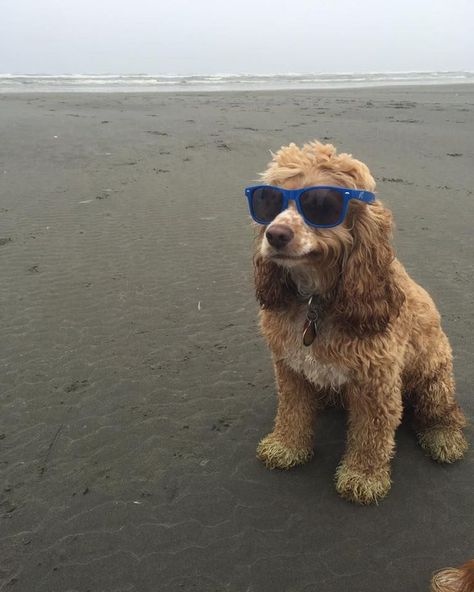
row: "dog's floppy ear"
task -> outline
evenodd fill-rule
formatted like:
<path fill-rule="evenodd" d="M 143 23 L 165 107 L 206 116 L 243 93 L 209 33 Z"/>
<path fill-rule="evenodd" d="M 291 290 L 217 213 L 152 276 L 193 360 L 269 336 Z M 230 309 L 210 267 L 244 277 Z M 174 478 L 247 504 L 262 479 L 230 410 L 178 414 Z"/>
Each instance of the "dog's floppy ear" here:
<path fill-rule="evenodd" d="M 270 310 L 284 310 L 289 304 L 295 298 L 296 288 L 288 274 L 284 269 L 275 263 L 263 258 L 260 254 L 256 254 L 253 261 L 254 265 L 254 275 L 256 296 L 262 308 Z"/>
<path fill-rule="evenodd" d="M 391 242 L 392 218 L 390 212 L 384 208 L 379 201 L 370 206 L 356 206 L 358 210 L 351 213 L 353 241 L 352 249 L 343 265 L 341 277 L 337 288 L 335 310 L 337 318 L 349 329 L 359 337 L 371 335 L 385 331 L 389 323 L 397 317 L 404 302 L 405 296 L 396 282 L 391 264 L 394 258 L 394 254 Z"/>

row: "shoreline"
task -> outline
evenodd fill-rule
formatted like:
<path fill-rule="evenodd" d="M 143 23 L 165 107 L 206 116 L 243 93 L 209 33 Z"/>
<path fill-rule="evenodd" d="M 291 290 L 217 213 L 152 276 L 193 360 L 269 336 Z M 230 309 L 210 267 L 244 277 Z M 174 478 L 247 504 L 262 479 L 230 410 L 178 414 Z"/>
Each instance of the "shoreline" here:
<path fill-rule="evenodd" d="M 200 85 L 186 84 L 169 87 L 132 87 L 127 88 L 105 87 L 82 87 L 42 88 L 3 88 L 0 84 L 0 95 L 5 94 L 12 95 L 31 94 L 133 94 L 185 94 L 208 93 L 216 94 L 223 93 L 240 93 L 244 92 L 251 93 L 278 92 L 326 92 L 370 90 L 407 89 L 426 88 L 431 89 L 452 87 L 457 88 L 470 87 L 474 86 L 474 80 L 470 81 L 463 80 L 458 82 L 452 81 L 435 83 L 431 81 L 423 82 L 419 81 L 411 83 L 399 82 L 394 82 L 338 84 L 331 85 L 297 86 L 259 85 L 232 85 L 226 86 L 207 84 Z"/>

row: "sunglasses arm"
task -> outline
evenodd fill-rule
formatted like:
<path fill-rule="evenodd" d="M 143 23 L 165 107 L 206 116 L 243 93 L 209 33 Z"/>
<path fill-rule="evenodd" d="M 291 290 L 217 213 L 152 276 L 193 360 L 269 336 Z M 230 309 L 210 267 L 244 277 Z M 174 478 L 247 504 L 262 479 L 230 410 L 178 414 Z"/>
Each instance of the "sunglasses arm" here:
<path fill-rule="evenodd" d="M 375 197 L 374 193 L 367 191 L 356 191 L 358 192 L 353 192 L 357 194 L 357 195 L 352 194 L 352 196 L 357 198 L 357 199 L 366 203 L 371 203 L 375 202 Z"/>

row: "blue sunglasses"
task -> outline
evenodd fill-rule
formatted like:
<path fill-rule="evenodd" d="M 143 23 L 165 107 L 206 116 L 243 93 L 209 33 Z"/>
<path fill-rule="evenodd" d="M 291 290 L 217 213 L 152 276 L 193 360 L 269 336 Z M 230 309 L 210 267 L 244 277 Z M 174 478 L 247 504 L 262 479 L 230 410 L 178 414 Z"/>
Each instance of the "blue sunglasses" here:
<path fill-rule="evenodd" d="M 288 208 L 290 200 L 296 203 L 297 209 L 307 225 L 317 228 L 329 228 L 334 227 L 342 223 L 346 215 L 350 199 L 356 199 L 365 203 L 374 203 L 375 195 L 368 191 L 329 186 L 317 186 L 293 190 L 289 190 L 267 185 L 259 185 L 246 188 L 245 193 L 248 200 L 250 213 L 254 221 L 260 224 L 268 225 L 283 211 Z"/>

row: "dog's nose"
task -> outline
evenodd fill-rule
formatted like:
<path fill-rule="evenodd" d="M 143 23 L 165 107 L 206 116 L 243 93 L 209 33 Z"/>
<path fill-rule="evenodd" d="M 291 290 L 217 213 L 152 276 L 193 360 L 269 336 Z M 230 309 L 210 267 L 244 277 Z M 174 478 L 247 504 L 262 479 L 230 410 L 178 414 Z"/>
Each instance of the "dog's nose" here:
<path fill-rule="evenodd" d="M 291 241 L 294 236 L 293 231 L 289 227 L 282 224 L 273 224 L 267 229 L 265 234 L 268 241 L 274 248 L 279 249 L 284 247 Z"/>

